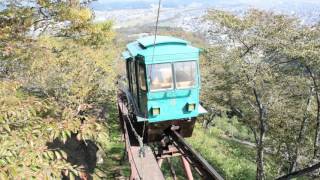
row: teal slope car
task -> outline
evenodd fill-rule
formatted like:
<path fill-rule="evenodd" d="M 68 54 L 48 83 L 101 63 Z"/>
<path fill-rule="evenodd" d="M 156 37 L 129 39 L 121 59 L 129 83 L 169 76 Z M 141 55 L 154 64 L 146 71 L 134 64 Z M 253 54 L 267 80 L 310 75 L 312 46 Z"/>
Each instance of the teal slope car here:
<path fill-rule="evenodd" d="M 172 125 L 179 126 L 181 135 L 185 137 L 191 136 L 194 125 L 195 119 L 199 114 L 207 112 L 201 106 L 199 102 L 200 81 L 199 60 L 200 49 L 192 46 L 187 41 L 173 37 L 163 36 L 158 36 L 155 42 L 153 36 L 148 36 L 137 40 L 127 45 L 127 51 L 122 53 L 123 58 L 126 62 L 127 77 L 128 81 L 127 93 L 126 93 L 132 104 L 137 123 L 143 122 L 148 124 L 148 137 L 149 141 L 154 141 L 160 138 L 159 136 L 166 128 L 170 128 Z"/>

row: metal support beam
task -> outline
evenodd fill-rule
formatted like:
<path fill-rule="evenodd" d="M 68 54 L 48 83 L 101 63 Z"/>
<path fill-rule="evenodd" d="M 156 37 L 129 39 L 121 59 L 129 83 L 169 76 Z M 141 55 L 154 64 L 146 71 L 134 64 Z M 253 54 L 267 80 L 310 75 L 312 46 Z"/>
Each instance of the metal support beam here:
<path fill-rule="evenodd" d="M 173 178 L 173 180 L 177 180 L 178 179 L 176 173 L 172 162 L 170 158 L 166 158 L 166 160 L 167 160 L 170 167 L 170 171 Z"/>
<path fill-rule="evenodd" d="M 190 145 L 185 142 L 183 138 L 178 132 L 173 130 L 174 131 L 168 131 L 167 134 L 171 137 L 172 141 L 172 142 L 181 153 L 183 156 L 187 157 L 187 159 L 192 165 L 195 170 L 197 170 L 203 179 L 218 180 L 223 180 L 223 178 L 207 161 L 199 154 L 196 151 L 192 149 Z"/>
<path fill-rule="evenodd" d="M 181 156 L 181 159 L 183 166 L 186 176 L 188 179 L 189 180 L 193 180 L 193 176 L 190 164 L 189 163 L 185 157 L 183 156 Z"/>
<path fill-rule="evenodd" d="M 134 144 L 136 144 L 134 137 L 132 137 L 132 132 L 130 128 L 128 128 L 128 121 L 131 119 L 128 119 L 128 110 L 122 101 L 119 97 L 118 102 L 119 114 L 119 118 L 123 131 L 125 142 L 126 150 L 128 157 L 129 162 L 131 167 L 131 171 L 130 180 L 145 180 L 150 179 L 151 176 L 153 180 L 163 180 L 165 179 L 163 175 L 155 157 L 152 150 L 149 146 L 144 146 L 145 150 L 145 157 L 139 157 L 140 147 Z"/>
<path fill-rule="evenodd" d="M 157 162 L 159 167 L 161 168 L 163 161 L 163 159 L 158 159 Z"/>

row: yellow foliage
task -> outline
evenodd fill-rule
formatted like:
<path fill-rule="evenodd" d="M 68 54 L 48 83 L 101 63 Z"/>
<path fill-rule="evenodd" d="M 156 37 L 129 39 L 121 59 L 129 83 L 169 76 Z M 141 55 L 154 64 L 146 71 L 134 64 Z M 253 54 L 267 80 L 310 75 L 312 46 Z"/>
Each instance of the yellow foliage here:
<path fill-rule="evenodd" d="M 114 81 L 116 74 L 113 69 L 116 52 L 116 47 L 112 44 L 115 36 L 111 21 L 95 25 L 92 21 L 92 13 L 90 9 L 82 7 L 71 7 L 65 1 L 55 2 L 48 0 L 39 0 L 35 2 L 53 19 L 47 23 L 61 23 L 67 25 L 57 32 L 58 37 L 45 34 L 38 37 L 30 37 L 28 33 L 33 23 L 44 16 L 35 9 L 15 6 L 0 12 L 0 42 L 0 60 L 4 62 L 8 70 L 7 74 L 0 71 L 0 100 L 0 178 L 16 179 L 23 178 L 32 179 L 36 178 L 45 179 L 60 178 L 62 170 L 67 170 L 77 176 L 77 170 L 67 160 L 66 152 L 62 149 L 49 149 L 49 144 L 57 141 L 63 144 L 75 136 L 84 138 L 79 140 L 89 140 L 97 144 L 107 140 L 108 136 L 105 124 L 98 121 L 97 112 L 108 104 L 115 88 Z M 86 108 L 81 109 L 85 104 Z"/>
<path fill-rule="evenodd" d="M 80 8 L 66 7 L 68 8 L 63 7 L 60 12 L 61 14 L 61 20 L 71 21 L 73 23 L 80 24 L 85 23 L 91 20 L 92 18 L 92 13 L 90 9 L 86 8 Z"/>

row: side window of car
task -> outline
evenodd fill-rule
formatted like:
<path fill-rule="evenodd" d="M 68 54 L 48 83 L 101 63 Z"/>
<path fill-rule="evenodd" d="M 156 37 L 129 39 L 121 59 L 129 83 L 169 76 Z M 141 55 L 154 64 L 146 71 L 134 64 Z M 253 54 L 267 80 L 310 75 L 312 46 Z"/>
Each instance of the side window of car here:
<path fill-rule="evenodd" d="M 147 90 L 146 83 L 146 78 L 145 76 L 146 72 L 144 64 L 139 64 L 139 73 L 138 71 L 139 85 L 141 90 L 145 91 Z"/>

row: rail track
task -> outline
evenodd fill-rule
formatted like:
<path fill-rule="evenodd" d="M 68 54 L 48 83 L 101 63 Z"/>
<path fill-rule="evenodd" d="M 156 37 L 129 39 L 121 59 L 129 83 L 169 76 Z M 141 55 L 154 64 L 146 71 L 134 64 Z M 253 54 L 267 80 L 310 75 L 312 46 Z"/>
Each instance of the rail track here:
<path fill-rule="evenodd" d="M 141 146 L 141 142 L 138 141 L 134 130 L 131 123 L 129 111 L 127 107 L 127 102 L 124 101 L 122 94 L 118 95 L 118 100 L 119 118 L 122 129 L 123 134 L 123 138 L 125 142 L 127 155 L 131 168 L 130 180 L 164 180 L 165 178 L 161 170 L 162 161 L 167 160 L 170 164 L 170 157 L 180 157 L 186 176 L 188 180 L 193 180 L 193 176 L 192 169 L 199 174 L 202 179 L 209 180 L 223 180 L 223 178 L 202 156 L 191 147 L 177 131 L 177 127 L 173 127 L 165 132 L 166 136 L 166 146 L 160 146 L 156 148 L 145 145 Z M 170 167 L 173 179 L 177 179 L 172 163 Z M 143 153 L 141 153 L 142 147 L 143 149 Z"/>

